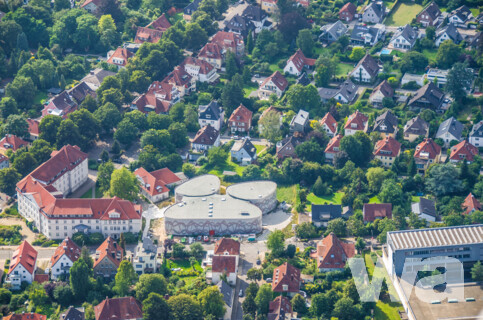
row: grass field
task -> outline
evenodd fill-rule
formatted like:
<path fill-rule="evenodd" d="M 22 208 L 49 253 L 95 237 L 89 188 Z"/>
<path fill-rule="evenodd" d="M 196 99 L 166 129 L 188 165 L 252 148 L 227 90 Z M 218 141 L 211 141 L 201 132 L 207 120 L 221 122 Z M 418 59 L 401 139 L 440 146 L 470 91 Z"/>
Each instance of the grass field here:
<path fill-rule="evenodd" d="M 379 320 L 385 320 L 400 319 L 399 315 L 398 310 L 403 310 L 402 306 L 400 303 L 396 302 L 391 302 L 387 303 L 380 300 L 376 302 L 376 306 L 374 312 L 374 319 Z"/>
<path fill-rule="evenodd" d="M 436 60 L 437 50 L 435 49 L 430 49 L 432 50 L 426 49 L 424 49 L 422 53 L 423 53 L 423 55 L 427 57 L 429 61 L 434 61 Z"/>
<path fill-rule="evenodd" d="M 92 198 L 92 189 L 90 189 L 84 193 L 81 197 L 81 198 L 88 199 Z M 103 195 L 102 195 L 100 190 L 99 187 L 96 186 L 95 191 L 95 198 L 102 198 Z"/>
<path fill-rule="evenodd" d="M 43 92 L 44 91 L 40 91 L 35 95 L 34 100 L 34 104 L 42 104 L 48 97 L 47 93 Z"/>
<path fill-rule="evenodd" d="M 254 145 L 256 149 L 257 153 L 258 156 L 266 147 L 265 145 L 264 145 Z"/>
<path fill-rule="evenodd" d="M 245 85 L 243 89 L 244 93 L 244 95 L 247 99 L 251 92 L 252 92 L 258 89 L 258 86 L 254 83 L 250 83 L 250 85 L 246 86 Z"/>
<path fill-rule="evenodd" d="M 377 195 L 369 199 L 369 203 L 381 203 L 377 196 Z"/>
<path fill-rule="evenodd" d="M 346 76 L 348 73 L 349 72 L 353 70 L 353 68 L 354 68 L 352 64 L 343 63 L 339 63 L 337 66 L 337 69 L 336 76 Z"/>
<path fill-rule="evenodd" d="M 172 269 L 175 268 L 180 268 L 183 270 L 189 270 L 192 268 L 189 261 L 184 259 L 182 260 L 167 260 L 167 264 L 168 268 Z M 203 270 L 200 264 L 200 261 L 197 261 L 193 266 L 196 271 L 202 272 Z"/>
<path fill-rule="evenodd" d="M 281 186 L 277 187 L 277 199 L 280 203 L 284 201 L 293 205 L 296 203 L 297 197 L 297 185 L 292 185 L 290 186 Z"/>
<path fill-rule="evenodd" d="M 397 8 L 393 11 L 392 15 L 387 18 L 385 25 L 394 26 L 403 26 L 411 22 L 412 19 L 416 17 L 416 16 L 423 8 L 421 5 L 414 3 L 409 4 L 405 3 L 399 3 Z"/>
<path fill-rule="evenodd" d="M 365 251 L 364 255 L 364 259 L 369 277 L 371 279 L 373 275 L 375 267 L 374 261 L 372 259 L 369 251 Z"/>
<path fill-rule="evenodd" d="M 222 176 L 224 171 L 231 171 L 235 172 L 239 175 L 243 174 L 244 167 L 241 166 L 231 161 L 230 156 L 229 154 L 227 162 L 221 167 L 213 168 L 208 173 L 216 175 L 220 177 Z"/>

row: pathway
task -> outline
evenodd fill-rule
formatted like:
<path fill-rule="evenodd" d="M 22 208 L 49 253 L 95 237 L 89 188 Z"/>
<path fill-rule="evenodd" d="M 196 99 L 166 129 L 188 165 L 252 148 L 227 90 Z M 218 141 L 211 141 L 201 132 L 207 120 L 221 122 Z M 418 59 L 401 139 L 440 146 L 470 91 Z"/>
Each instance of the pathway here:
<path fill-rule="evenodd" d="M 143 210 L 143 214 L 142 214 L 146 221 L 144 230 L 143 231 L 143 238 L 147 237 L 150 227 L 150 223 L 152 219 L 156 219 L 163 218 L 164 214 L 165 208 L 161 209 L 157 207 L 157 206 L 153 204 L 149 204 L 147 208 Z"/>

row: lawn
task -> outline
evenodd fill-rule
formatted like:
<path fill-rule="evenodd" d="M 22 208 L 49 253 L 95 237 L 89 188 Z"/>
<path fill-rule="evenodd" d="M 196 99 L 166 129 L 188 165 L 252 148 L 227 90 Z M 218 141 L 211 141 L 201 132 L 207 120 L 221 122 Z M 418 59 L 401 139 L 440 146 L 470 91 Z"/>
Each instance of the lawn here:
<path fill-rule="evenodd" d="M 264 145 L 254 145 L 256 149 L 257 155 L 258 155 L 267 147 Z"/>
<path fill-rule="evenodd" d="M 372 259 L 369 251 L 365 251 L 364 256 L 364 258 L 368 274 L 370 279 L 372 279 L 375 267 L 374 261 Z"/>
<path fill-rule="evenodd" d="M 251 82 L 248 86 L 244 86 L 244 88 L 243 89 L 245 98 L 249 98 L 247 97 L 251 94 L 250 93 L 258 89 L 258 86 L 256 84 L 252 83 Z"/>
<path fill-rule="evenodd" d="M 353 64 L 341 63 L 340 62 L 337 66 L 337 69 L 336 76 L 346 76 L 348 73 L 349 72 L 353 70 Z"/>
<path fill-rule="evenodd" d="M 307 194 L 307 199 L 310 203 L 312 203 L 307 206 L 307 210 L 311 212 L 311 204 L 337 204 L 341 204 L 342 197 L 344 196 L 344 192 L 337 192 L 329 196 L 327 196 L 319 197 L 312 193 L 311 192 L 308 196 Z"/>
<path fill-rule="evenodd" d="M 379 320 L 383 320 L 400 319 L 399 315 L 398 310 L 403 310 L 402 306 L 400 303 L 396 302 L 391 302 L 387 303 L 380 300 L 378 300 L 376 304 L 376 306 L 374 310 L 374 319 Z"/>
<path fill-rule="evenodd" d="M 297 199 L 297 185 L 292 185 L 290 186 L 278 186 L 277 189 L 277 199 L 280 203 L 284 201 L 293 205 L 296 203 Z"/>
<path fill-rule="evenodd" d="M 43 104 L 44 102 L 48 97 L 47 93 L 42 91 L 38 91 L 34 98 L 34 104 Z"/>
<path fill-rule="evenodd" d="M 237 164 L 232 161 L 231 162 L 231 157 L 232 156 L 228 155 L 226 163 L 222 166 L 213 168 L 208 165 L 205 166 L 205 169 L 209 171 L 210 174 L 213 174 L 222 177 L 224 171 L 231 171 L 235 172 L 239 175 L 243 174 L 244 167 Z"/>
<path fill-rule="evenodd" d="M 381 203 L 381 201 L 379 200 L 377 195 L 369 199 L 369 203 Z"/>
<path fill-rule="evenodd" d="M 183 270 L 190 270 L 191 268 L 191 266 L 189 260 L 185 259 L 181 260 L 172 260 L 168 259 L 167 262 L 168 269 L 169 268 L 171 269 L 176 268 L 180 268 Z M 197 271 L 202 272 L 203 270 L 201 266 L 199 259 L 194 265 L 194 269 Z"/>
<path fill-rule="evenodd" d="M 386 19 L 385 25 L 394 26 L 403 26 L 411 22 L 416 16 L 423 8 L 421 5 L 414 3 L 399 3 L 397 8 L 391 13 L 393 14 Z"/>
<path fill-rule="evenodd" d="M 81 197 L 81 198 L 88 199 L 92 198 L 92 189 L 90 189 L 84 193 Z M 103 195 L 100 190 L 98 186 L 96 186 L 95 191 L 95 198 L 102 198 Z"/>
<path fill-rule="evenodd" d="M 480 11 L 478 8 L 472 8 L 470 9 L 474 17 L 477 17 L 479 15 Z"/>
<path fill-rule="evenodd" d="M 423 53 L 423 55 L 431 61 L 435 61 L 436 60 L 437 50 L 435 49 L 424 49 L 422 53 Z"/>
<path fill-rule="evenodd" d="M 178 21 L 183 19 L 183 12 L 178 12 L 180 13 L 177 13 L 170 17 L 169 18 L 170 23 L 173 25 Z"/>

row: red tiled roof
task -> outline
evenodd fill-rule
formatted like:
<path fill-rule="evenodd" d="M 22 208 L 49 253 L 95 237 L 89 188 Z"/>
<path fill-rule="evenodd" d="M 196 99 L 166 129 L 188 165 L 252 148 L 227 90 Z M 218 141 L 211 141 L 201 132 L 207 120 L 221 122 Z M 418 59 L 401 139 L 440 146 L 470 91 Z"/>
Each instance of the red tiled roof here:
<path fill-rule="evenodd" d="M 368 120 L 368 117 L 364 114 L 360 112 L 357 110 L 356 112 L 350 115 L 345 125 L 345 129 L 348 129 L 357 130 L 361 131 L 365 129 L 365 126 Z M 356 123 L 356 128 L 352 127 L 353 122 L 355 125 Z"/>
<path fill-rule="evenodd" d="M 143 180 L 145 184 L 141 184 L 141 187 L 152 196 L 167 192 L 169 192 L 167 185 L 175 183 L 181 181 L 181 179 L 173 173 L 170 169 L 166 168 L 160 169 L 152 172 L 148 172 L 142 167 L 133 172 L 134 174 Z"/>
<path fill-rule="evenodd" d="M 202 58 L 211 59 L 222 59 L 222 55 L 221 53 L 222 49 L 217 43 L 213 43 L 209 42 L 201 49 L 198 55 L 198 57 Z"/>
<path fill-rule="evenodd" d="M 252 118 L 252 112 L 246 108 L 246 107 L 241 104 L 238 108 L 234 110 L 229 119 L 229 122 L 242 122 L 247 123 L 249 127 L 250 126 Z"/>
<path fill-rule="evenodd" d="M 10 149 L 14 152 L 18 150 L 19 148 L 24 147 L 28 145 L 28 142 L 14 135 L 10 134 L 6 134 L 4 138 L 0 140 L 0 150 L 6 150 Z"/>
<path fill-rule="evenodd" d="M 315 66 L 316 59 L 314 59 L 306 58 L 301 49 L 299 49 L 287 60 L 287 64 L 291 61 L 300 73 L 302 71 L 305 65 L 311 66 Z"/>
<path fill-rule="evenodd" d="M 8 275 L 20 264 L 31 274 L 33 274 L 35 270 L 34 270 L 37 258 L 37 251 L 31 246 L 29 242 L 25 240 L 13 253 L 9 268 Z"/>
<path fill-rule="evenodd" d="M 400 151 L 401 145 L 398 141 L 391 136 L 387 136 L 386 138 L 378 141 L 375 146 L 374 151 L 374 155 L 381 156 L 385 156 L 396 157 L 398 156 Z"/>
<path fill-rule="evenodd" d="M 272 287 L 272 291 L 277 292 L 299 292 L 300 286 L 300 270 L 289 264 L 286 262 L 278 267 L 274 269 Z M 288 286 L 287 290 L 283 289 L 284 284 Z"/>
<path fill-rule="evenodd" d="M 229 238 L 222 238 L 216 242 L 214 252 L 215 255 L 222 255 L 226 252 L 230 255 L 239 255 L 240 253 L 240 242 L 237 241 Z"/>
<path fill-rule="evenodd" d="M 115 51 L 109 58 L 107 61 L 107 63 L 108 63 L 120 66 L 126 66 L 128 62 L 128 59 L 134 56 L 134 54 L 130 51 L 125 48 L 119 47 L 115 50 Z M 123 59 L 123 63 L 122 64 L 114 63 L 113 60 L 115 58 Z"/>
<path fill-rule="evenodd" d="M 469 193 L 469 194 L 465 199 L 462 205 L 463 209 L 465 210 L 465 214 L 470 214 L 473 210 L 477 211 L 481 211 L 482 210 L 482 206 L 481 204 L 472 193 Z"/>
<path fill-rule="evenodd" d="M 159 95 L 151 92 L 146 92 L 134 100 L 133 102 L 136 106 L 137 110 L 143 113 L 147 114 L 150 112 L 154 112 L 157 114 L 168 113 L 172 103 L 167 100 L 162 99 Z"/>
<path fill-rule="evenodd" d="M 217 130 L 209 124 L 205 126 L 198 131 L 196 135 L 192 141 L 192 144 L 210 145 L 214 145 L 219 135 L 219 131 Z"/>
<path fill-rule="evenodd" d="M 114 298 L 110 299 L 108 298 L 102 301 L 101 303 L 94 307 L 95 317 L 96 320 L 118 320 L 139 319 L 143 318 L 142 307 L 141 303 L 133 297 L 123 297 L 121 298 Z"/>
<path fill-rule="evenodd" d="M 137 30 L 135 38 L 135 43 L 145 43 L 143 42 L 157 43 L 161 38 L 164 32 L 164 31 L 153 29 L 151 29 L 147 27 L 138 27 Z"/>
<path fill-rule="evenodd" d="M 373 222 L 375 219 L 380 218 L 385 218 L 392 219 L 392 204 L 388 203 L 381 203 L 379 204 L 364 204 L 363 209 L 363 217 L 364 221 L 369 222 Z"/>
<path fill-rule="evenodd" d="M 353 15 L 357 12 L 357 8 L 356 7 L 353 3 L 349 2 L 348 2 L 340 9 L 339 13 L 345 12 L 346 11 Z"/>
<path fill-rule="evenodd" d="M 270 319 L 270 314 L 275 315 L 274 319 L 278 319 L 283 320 L 286 318 L 278 318 L 281 314 L 288 315 L 292 314 L 292 306 L 289 299 L 287 297 L 281 296 L 277 296 L 274 300 L 269 303 L 269 317 Z"/>
<path fill-rule="evenodd" d="M 16 314 L 13 313 L 7 316 L 3 317 L 3 320 L 46 320 L 48 316 L 35 313 L 30 313 L 26 312 L 28 313 Z"/>
<path fill-rule="evenodd" d="M 479 154 L 477 153 L 479 153 L 477 148 L 471 144 L 466 140 L 464 140 L 451 148 L 450 160 L 456 161 L 460 161 L 464 159 L 467 161 L 471 162 L 474 160 L 474 156 Z"/>
<path fill-rule="evenodd" d="M 260 87 L 264 87 L 269 81 L 271 81 L 277 86 L 279 90 L 283 91 L 287 88 L 288 84 L 288 82 L 285 78 L 279 71 L 275 71 L 273 74 L 264 80 Z"/>
<path fill-rule="evenodd" d="M 325 153 L 337 153 L 341 151 L 339 150 L 334 150 L 334 148 L 339 148 L 340 146 L 340 142 L 343 136 L 341 134 L 337 134 L 339 135 L 334 136 L 329 142 L 325 150 Z"/>
<path fill-rule="evenodd" d="M 243 44 L 243 40 L 242 35 L 231 32 L 222 31 L 218 31 L 213 37 L 211 41 L 211 43 L 215 43 L 226 50 L 230 50 L 235 53 L 236 53 L 237 46 Z"/>
<path fill-rule="evenodd" d="M 49 280 L 49 275 L 47 274 L 35 274 L 34 277 L 34 281 L 40 284 L 45 283 L 43 282 L 48 282 Z"/>
<path fill-rule="evenodd" d="M 163 81 L 176 86 L 179 87 L 181 86 L 186 87 L 190 82 L 192 78 L 184 69 L 178 66 L 176 67 L 175 67 L 173 71 L 167 75 Z"/>
<path fill-rule="evenodd" d="M 235 256 L 231 256 L 215 255 L 212 260 L 212 272 L 218 272 L 222 273 L 224 272 L 228 273 L 232 273 L 236 272 L 236 258 Z"/>
<path fill-rule="evenodd" d="M 424 141 L 419 144 L 418 144 L 415 150 L 414 158 L 429 159 L 435 160 L 433 159 L 435 159 L 437 155 L 441 154 L 441 147 L 437 144 L 432 140 L 432 139 L 428 138 L 423 140 Z M 424 154 L 428 154 L 428 156 L 422 155 L 422 153 Z"/>
<path fill-rule="evenodd" d="M 35 119 L 32 119 L 28 118 L 27 121 L 29 126 L 28 130 L 31 135 L 35 135 L 38 136 L 40 132 L 39 129 L 39 120 Z"/>
<path fill-rule="evenodd" d="M 151 27 L 157 30 L 165 31 L 167 29 L 171 27 L 171 24 L 166 17 L 167 16 L 163 13 L 162 15 L 155 20 L 149 24 L 148 23 L 147 27 Z"/>
<path fill-rule="evenodd" d="M 355 248 L 354 244 L 342 242 L 334 233 L 331 233 L 317 244 L 317 258 L 318 268 L 344 268 L 346 260 L 354 256 L 355 254 Z"/>
<path fill-rule="evenodd" d="M 333 134 L 335 134 L 337 130 L 337 123 L 335 119 L 331 114 L 329 111 L 320 121 L 321 126 L 322 125 L 326 124 Z"/>
<path fill-rule="evenodd" d="M 119 266 L 124 256 L 124 250 L 109 236 L 96 250 L 96 257 L 94 261 L 93 267 L 95 268 L 103 259 L 107 257 L 114 265 Z M 98 319 L 97 316 L 97 311 L 96 314 L 96 319 Z"/>
<path fill-rule="evenodd" d="M 89 3 L 93 3 L 94 4 L 98 7 L 100 5 L 101 1 L 102 0 L 87 0 L 81 5 L 81 9 L 82 8 L 89 4 Z"/>
<path fill-rule="evenodd" d="M 54 253 L 54 254 L 51 258 L 51 265 L 52 267 L 58 262 L 61 257 L 65 255 L 71 262 L 73 262 L 77 261 L 80 256 L 81 252 L 81 250 L 71 239 L 67 237 L 62 242 L 57 248 Z"/>
<path fill-rule="evenodd" d="M 6 155 L 0 154 L 0 163 L 2 163 L 6 161 L 9 161 L 8 157 L 4 156 Z"/>
<path fill-rule="evenodd" d="M 192 57 L 186 57 L 184 61 L 182 62 L 181 66 L 190 65 L 194 65 L 199 67 L 199 74 L 205 74 L 205 75 L 211 72 L 214 68 L 212 65 L 204 60 Z"/>

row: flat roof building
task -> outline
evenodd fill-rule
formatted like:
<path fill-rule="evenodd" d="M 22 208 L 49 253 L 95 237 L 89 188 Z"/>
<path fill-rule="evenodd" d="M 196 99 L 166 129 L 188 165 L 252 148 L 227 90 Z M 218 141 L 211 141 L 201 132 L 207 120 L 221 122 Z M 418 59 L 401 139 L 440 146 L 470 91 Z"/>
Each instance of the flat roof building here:
<path fill-rule="evenodd" d="M 277 200 L 276 195 L 277 183 L 270 181 L 251 181 L 249 182 L 245 182 L 232 185 L 227 188 L 226 193 L 233 198 L 250 202 L 258 207 L 262 210 L 263 214 L 265 214 L 275 209 L 277 205 Z"/>
<path fill-rule="evenodd" d="M 182 184 L 178 186 L 175 190 L 175 196 L 176 202 L 180 202 L 183 197 L 201 197 L 208 196 L 219 193 L 220 187 L 220 180 L 217 176 L 208 174 L 206 175 L 202 175 L 189 180 Z"/>

